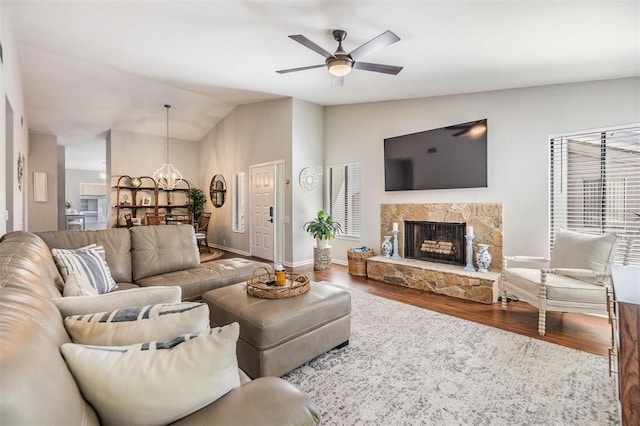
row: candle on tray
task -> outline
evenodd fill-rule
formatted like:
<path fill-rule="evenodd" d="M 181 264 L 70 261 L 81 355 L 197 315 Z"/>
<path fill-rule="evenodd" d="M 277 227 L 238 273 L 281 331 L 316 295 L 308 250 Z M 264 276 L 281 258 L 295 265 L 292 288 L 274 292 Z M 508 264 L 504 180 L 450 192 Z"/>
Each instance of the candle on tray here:
<path fill-rule="evenodd" d="M 473 233 L 473 227 L 471 226 L 467 226 L 466 229 L 466 235 L 471 236 L 475 235 Z"/>
<path fill-rule="evenodd" d="M 393 224 L 393 231 L 398 231 L 398 224 L 399 223 L 395 222 Z"/>

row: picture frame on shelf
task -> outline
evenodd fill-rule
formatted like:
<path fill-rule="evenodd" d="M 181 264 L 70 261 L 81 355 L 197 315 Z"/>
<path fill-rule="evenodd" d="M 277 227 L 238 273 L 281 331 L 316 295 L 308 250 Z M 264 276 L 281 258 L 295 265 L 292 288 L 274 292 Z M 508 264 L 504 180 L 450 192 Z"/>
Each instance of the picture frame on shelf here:
<path fill-rule="evenodd" d="M 151 198 L 149 197 L 144 197 L 143 196 L 141 205 L 144 206 L 151 206 Z"/>
<path fill-rule="evenodd" d="M 131 220 L 134 226 L 141 226 L 142 224 L 142 219 L 137 217 L 133 217 L 135 218 L 131 218 Z"/>

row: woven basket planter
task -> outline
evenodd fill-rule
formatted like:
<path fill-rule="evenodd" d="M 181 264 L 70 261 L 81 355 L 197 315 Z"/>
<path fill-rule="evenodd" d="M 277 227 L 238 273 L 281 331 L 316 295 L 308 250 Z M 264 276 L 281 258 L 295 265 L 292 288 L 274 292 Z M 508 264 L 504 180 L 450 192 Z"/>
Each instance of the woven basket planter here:
<path fill-rule="evenodd" d="M 350 249 L 347 251 L 348 267 L 348 272 L 350 275 L 361 276 L 367 276 L 366 260 L 374 255 L 373 249 L 371 249 L 367 252 L 357 252 Z"/>

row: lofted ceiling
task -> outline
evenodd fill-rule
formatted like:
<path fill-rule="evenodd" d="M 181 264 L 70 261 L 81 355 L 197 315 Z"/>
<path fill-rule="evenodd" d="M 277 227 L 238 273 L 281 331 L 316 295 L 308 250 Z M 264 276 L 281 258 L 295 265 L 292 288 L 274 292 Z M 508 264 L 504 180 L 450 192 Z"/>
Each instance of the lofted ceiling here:
<path fill-rule="evenodd" d="M 2 1 L 19 48 L 28 123 L 32 131 L 57 135 L 61 144 L 101 138 L 109 128 L 162 136 L 166 135 L 165 103 L 171 103 L 170 137 L 198 141 L 237 105 L 291 96 L 324 106 L 443 95 L 530 86 L 640 76 L 639 1 L 320 1 L 29 1 Z M 343 88 L 330 88 L 330 76 L 325 68 L 280 75 L 275 70 L 323 63 L 323 57 L 286 37 L 291 34 L 302 34 L 332 53 L 337 46 L 330 33 L 334 29 L 344 29 L 349 33 L 343 45 L 348 52 L 388 29 L 397 34 L 402 40 L 363 59 L 368 61 L 405 67 L 397 76 L 355 70 L 346 77 Z"/>

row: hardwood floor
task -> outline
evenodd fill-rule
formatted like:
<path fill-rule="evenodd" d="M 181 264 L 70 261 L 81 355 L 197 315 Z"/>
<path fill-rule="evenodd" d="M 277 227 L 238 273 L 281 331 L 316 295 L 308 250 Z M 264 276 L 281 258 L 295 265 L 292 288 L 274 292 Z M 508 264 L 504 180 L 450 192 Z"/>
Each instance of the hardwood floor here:
<path fill-rule="evenodd" d="M 507 311 L 502 311 L 500 303 L 488 305 L 372 280 L 367 278 L 349 275 L 347 267 L 334 264 L 330 269 L 323 271 L 314 271 L 312 265 L 296 268 L 292 272 L 306 274 L 312 281 L 329 281 L 345 287 L 456 317 L 545 341 L 606 357 L 611 337 L 611 329 L 607 319 L 583 314 L 547 312 L 546 336 L 540 336 L 537 331 L 538 311 L 532 306 L 524 302 L 510 302 Z M 224 257 L 243 257 L 230 253 L 226 253 Z"/>

